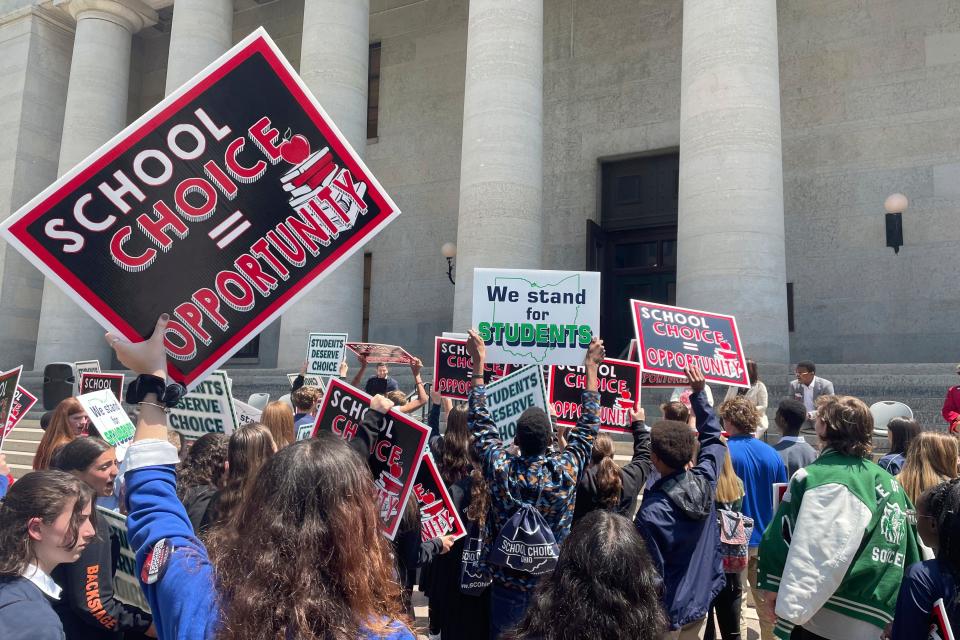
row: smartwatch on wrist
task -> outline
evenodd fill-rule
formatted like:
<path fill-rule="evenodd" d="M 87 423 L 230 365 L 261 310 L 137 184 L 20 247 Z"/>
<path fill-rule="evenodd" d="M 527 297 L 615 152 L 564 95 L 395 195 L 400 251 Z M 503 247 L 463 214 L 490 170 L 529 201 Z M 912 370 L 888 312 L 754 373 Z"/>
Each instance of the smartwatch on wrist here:
<path fill-rule="evenodd" d="M 169 408 L 175 406 L 186 393 L 186 388 L 177 382 L 167 385 L 164 379 L 157 376 L 146 374 L 141 374 L 128 385 L 125 399 L 128 405 L 136 405 L 143 401 L 148 394 L 152 393 L 157 396 L 159 403 Z"/>

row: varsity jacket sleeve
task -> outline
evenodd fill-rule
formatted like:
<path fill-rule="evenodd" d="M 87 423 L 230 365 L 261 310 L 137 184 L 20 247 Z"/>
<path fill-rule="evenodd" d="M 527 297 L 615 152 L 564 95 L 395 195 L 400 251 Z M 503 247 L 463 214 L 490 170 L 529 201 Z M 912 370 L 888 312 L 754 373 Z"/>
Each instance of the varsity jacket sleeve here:
<path fill-rule="evenodd" d="M 583 409 L 581 415 L 576 424 L 567 437 L 567 445 L 563 451 L 561 457 L 573 482 L 577 481 L 586 463 L 590 458 L 594 441 L 598 433 L 600 421 L 598 415 L 600 407 L 600 397 L 599 393 L 584 390 L 581 401 Z"/>
<path fill-rule="evenodd" d="M 468 427 L 474 439 L 474 449 L 483 466 L 485 475 L 489 478 L 498 474 L 505 464 L 508 458 L 508 454 L 500 438 L 495 424 L 490 415 L 486 406 L 485 385 L 476 385 L 471 388 L 468 405 Z"/>
<path fill-rule="evenodd" d="M 633 449 L 633 456 L 630 462 L 622 468 L 623 488 L 624 494 L 635 494 L 644 485 L 652 467 L 650 452 L 650 435 L 643 421 L 636 421 L 631 424 L 634 444 Z"/>
<path fill-rule="evenodd" d="M 137 569 L 143 590 L 153 613 L 153 622 L 160 640 L 186 640 L 194 638 L 211 638 L 216 636 L 217 615 L 212 568 L 204 545 L 195 537 L 184 507 L 176 495 L 175 465 L 178 460 L 176 449 L 164 440 L 142 440 L 134 443 L 128 449 L 125 461 L 127 465 L 128 537 L 136 553 Z"/>
<path fill-rule="evenodd" d="M 134 606 L 122 603 L 114 597 L 114 581 L 112 572 L 111 541 L 109 535 L 104 530 L 84 551 L 76 562 L 63 565 L 60 576 L 64 583 L 61 585 L 66 603 L 79 619 L 87 625 L 102 631 L 124 632 L 128 631 L 143 632 L 150 626 L 152 618 L 149 614 Z"/>
<path fill-rule="evenodd" d="M 826 484 L 806 491 L 803 495 L 780 580 L 776 608 L 777 616 L 797 626 L 802 625 L 820 610 L 837 589 L 854 560 L 872 516 L 869 508 L 845 486 L 838 484 Z"/>
<path fill-rule="evenodd" d="M 695 414 L 699 434 L 700 450 L 696 466 L 692 469 L 693 473 L 707 477 L 711 484 L 715 485 L 724 461 L 726 446 L 721 439 L 721 431 L 718 418 L 709 402 L 705 392 L 701 391 L 690 395 L 691 405 Z"/>
<path fill-rule="evenodd" d="M 960 404 L 958 404 L 958 396 L 960 396 L 960 388 L 956 387 L 952 387 L 948 390 L 942 409 L 942 416 L 951 426 L 960 416 Z"/>

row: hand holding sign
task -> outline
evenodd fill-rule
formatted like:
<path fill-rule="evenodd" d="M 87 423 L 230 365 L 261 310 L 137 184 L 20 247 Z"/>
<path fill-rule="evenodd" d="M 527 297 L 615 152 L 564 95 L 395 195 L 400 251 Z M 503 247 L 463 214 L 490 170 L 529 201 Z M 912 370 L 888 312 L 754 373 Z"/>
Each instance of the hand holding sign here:
<path fill-rule="evenodd" d="M 695 365 L 688 367 L 684 370 L 690 382 L 691 389 L 695 393 L 697 393 L 704 390 L 706 381 L 700 368 Z"/>
<path fill-rule="evenodd" d="M 108 332 L 105 336 L 105 340 L 115 351 L 120 362 L 135 373 L 153 375 L 165 379 L 167 378 L 166 355 L 164 344 L 164 333 L 171 316 L 165 313 L 160 316 L 157 322 L 153 333 L 149 339 L 136 343 L 132 343 L 124 337 Z"/>
<path fill-rule="evenodd" d="M 370 408 L 379 413 L 386 414 L 394 407 L 395 403 L 385 396 L 378 394 L 373 396 L 370 403 Z"/>
<path fill-rule="evenodd" d="M 474 374 L 479 372 L 481 376 L 486 357 L 486 346 L 483 340 L 475 329 L 468 330 L 468 338 L 466 347 L 468 354 L 474 362 Z"/>
<path fill-rule="evenodd" d="M 596 370 L 606 357 L 603 341 L 595 336 L 591 341 L 584 359 L 584 364 L 588 369 L 592 366 Z"/>

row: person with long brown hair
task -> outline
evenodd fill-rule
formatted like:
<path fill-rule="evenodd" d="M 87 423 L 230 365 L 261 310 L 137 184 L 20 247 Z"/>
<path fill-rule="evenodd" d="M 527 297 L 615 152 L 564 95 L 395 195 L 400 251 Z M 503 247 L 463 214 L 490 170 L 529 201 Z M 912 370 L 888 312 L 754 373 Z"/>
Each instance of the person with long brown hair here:
<path fill-rule="evenodd" d="M 901 472 L 906 460 L 906 455 L 912 442 L 923 430 L 917 421 L 901 417 L 897 417 L 890 420 L 887 424 L 887 429 L 889 436 L 890 448 L 888 453 L 879 459 L 878 465 L 895 476 Z"/>
<path fill-rule="evenodd" d="M 941 483 L 958 477 L 958 445 L 956 437 L 944 432 L 921 432 L 912 442 L 908 450 L 903 468 L 897 478 L 910 499 L 915 503 L 924 491 Z"/>
<path fill-rule="evenodd" d="M 263 465 L 273 456 L 277 448 L 269 430 L 264 424 L 254 423 L 239 428 L 229 437 L 226 478 L 224 489 L 217 493 L 211 502 L 210 508 L 212 515 L 210 528 L 231 527 L 231 520 L 238 509 L 245 496 L 249 495 Z"/>
<path fill-rule="evenodd" d="M 33 465 L 33 470 L 43 470 L 49 468 L 50 462 L 56 450 L 76 438 L 87 435 L 90 423 L 89 418 L 78 400 L 71 397 L 61 401 L 54 410 L 49 425 L 46 429 L 34 456 Z"/>
<path fill-rule="evenodd" d="M 0 627 L 4 640 L 61 640 L 64 636 L 63 625 L 50 604 L 60 596 L 61 590 L 51 576 L 58 564 L 76 562 L 95 534 L 95 493 L 87 484 L 62 471 L 47 470 L 29 473 L 13 485 L 0 505 Z"/>
<path fill-rule="evenodd" d="M 645 412 L 641 407 L 631 412 L 631 430 L 633 438 L 633 455 L 631 461 L 622 468 L 614 462 L 614 444 L 609 435 L 602 433 L 595 439 L 590 462 L 585 469 L 578 484 L 573 519 L 574 523 L 591 511 L 598 509 L 611 510 L 630 518 L 636 506 L 637 496 L 649 477 L 653 467 L 650 456 L 650 436 L 645 424 Z"/>
<path fill-rule="evenodd" d="M 232 526 L 208 546 L 197 541 L 176 492 L 174 466 L 177 462 L 175 450 L 165 439 L 166 415 L 158 393 L 138 385 L 132 398 L 140 410 L 134 441 L 126 455 L 129 540 L 137 552 L 137 569 L 161 640 L 176 638 L 339 640 L 414 640 L 405 623 L 387 540 L 383 539 L 372 477 L 363 461 L 342 438 L 327 433 L 287 446 L 268 460 L 239 505 Z M 166 357 L 162 340 L 170 316 L 162 315 L 150 339 L 135 344 L 110 333 L 106 337 L 122 362 L 149 383 L 162 385 L 166 378 Z"/>
<path fill-rule="evenodd" d="M 293 411 L 288 403 L 283 401 L 275 401 L 268 404 L 262 412 L 260 423 L 268 429 L 278 450 L 290 444 L 295 441 L 294 426 L 294 416 Z"/>
<path fill-rule="evenodd" d="M 210 505 L 216 493 L 223 488 L 226 476 L 226 466 L 229 437 L 221 433 L 207 433 L 195 441 L 177 468 L 177 494 L 184 506 L 194 530 L 198 535 L 205 532 L 213 515 Z"/>

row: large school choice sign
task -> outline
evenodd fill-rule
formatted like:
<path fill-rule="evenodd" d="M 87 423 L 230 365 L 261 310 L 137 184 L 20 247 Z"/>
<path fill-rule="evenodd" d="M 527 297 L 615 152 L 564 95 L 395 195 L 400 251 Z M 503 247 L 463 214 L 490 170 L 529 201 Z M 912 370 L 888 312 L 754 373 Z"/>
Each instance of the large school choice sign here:
<path fill-rule="evenodd" d="M 130 545 L 127 532 L 126 516 L 101 506 L 97 506 L 98 517 L 107 524 L 111 537 L 117 537 L 120 542 L 120 556 L 117 560 L 117 568 L 114 578 L 114 595 L 121 601 L 150 613 L 150 607 L 141 588 L 136 567 L 136 551 Z"/>
<path fill-rule="evenodd" d="M 473 365 L 472 359 L 467 353 L 466 347 L 467 339 L 443 337 L 435 337 L 433 391 L 444 397 L 460 400 L 467 400 L 471 386 L 471 376 Z M 484 382 L 488 383 L 501 378 L 512 370 L 513 366 L 509 365 L 484 363 Z"/>
<path fill-rule="evenodd" d="M 211 373 L 207 378 L 181 399 L 177 405 L 171 409 L 168 418 L 170 427 L 180 433 L 186 440 L 193 441 L 208 433 L 223 433 L 229 436 L 237 428 L 238 420 L 230 388 L 230 382 L 225 371 L 219 370 Z"/>
<path fill-rule="evenodd" d="M 4 425 L 0 442 L 0 449 L 2 449 L 3 439 L 12 427 L 7 428 L 12 413 L 16 404 L 15 400 L 19 389 L 19 381 L 22 371 L 22 366 L 19 366 L 12 370 L 0 373 L 0 425 Z"/>
<path fill-rule="evenodd" d="M 171 377 L 191 387 L 220 365 L 399 214 L 399 210 L 353 150 L 267 34 L 261 27 L 3 222 L 0 234 L 104 327 L 135 342 L 150 336 L 161 312 L 173 315 L 164 335 Z"/>
<path fill-rule="evenodd" d="M 582 363 L 592 337 L 599 334 L 600 316 L 600 273 L 594 272 L 495 269 L 476 268 L 474 272 L 473 309 L 472 322 L 486 345 L 487 361 L 494 363 L 552 365 L 577 365 Z"/>
<path fill-rule="evenodd" d="M 639 364 L 622 360 L 607 358 L 598 367 L 598 390 L 601 396 L 599 417 L 601 430 L 622 433 L 630 433 L 630 413 L 640 403 L 641 383 L 641 370 Z M 557 423 L 566 426 L 575 426 L 583 413 L 582 394 L 586 389 L 586 379 L 585 366 L 576 367 L 564 366 L 553 366 L 550 371 L 549 392 L 549 400 L 557 419 Z"/>
<path fill-rule="evenodd" d="M 451 534 L 456 540 L 466 535 L 466 529 L 440 473 L 432 454 L 429 450 L 424 455 L 420 468 L 417 474 L 411 498 L 417 500 L 420 515 L 421 533 L 421 540 L 426 541 Z"/>
<path fill-rule="evenodd" d="M 529 408 L 536 407 L 548 413 L 548 404 L 542 368 L 540 366 L 528 365 L 486 386 L 486 404 L 488 411 L 498 430 L 502 441 L 511 443 L 516 433 L 516 423 L 521 414 Z"/>
<path fill-rule="evenodd" d="M 307 375 L 332 377 L 338 375 L 340 364 L 343 359 L 348 335 L 341 333 L 310 333 L 308 337 L 307 362 Z"/>
<path fill-rule="evenodd" d="M 375 481 L 379 511 L 386 536 L 393 541 L 399 527 L 405 505 L 411 494 L 429 437 L 430 428 L 395 410 L 391 410 L 381 422 L 380 430 L 371 446 L 369 462 Z M 335 378 L 330 382 L 318 412 L 313 434 L 323 431 L 331 432 L 351 442 L 362 425 L 364 417 L 370 406 L 371 396 Z"/>
<path fill-rule="evenodd" d="M 631 300 L 630 304 L 638 343 L 639 362 L 645 372 L 678 377 L 678 385 L 684 384 L 686 367 L 696 365 L 701 369 L 706 380 L 739 387 L 750 387 L 745 359 L 735 320 L 733 316 L 636 300 Z"/>

